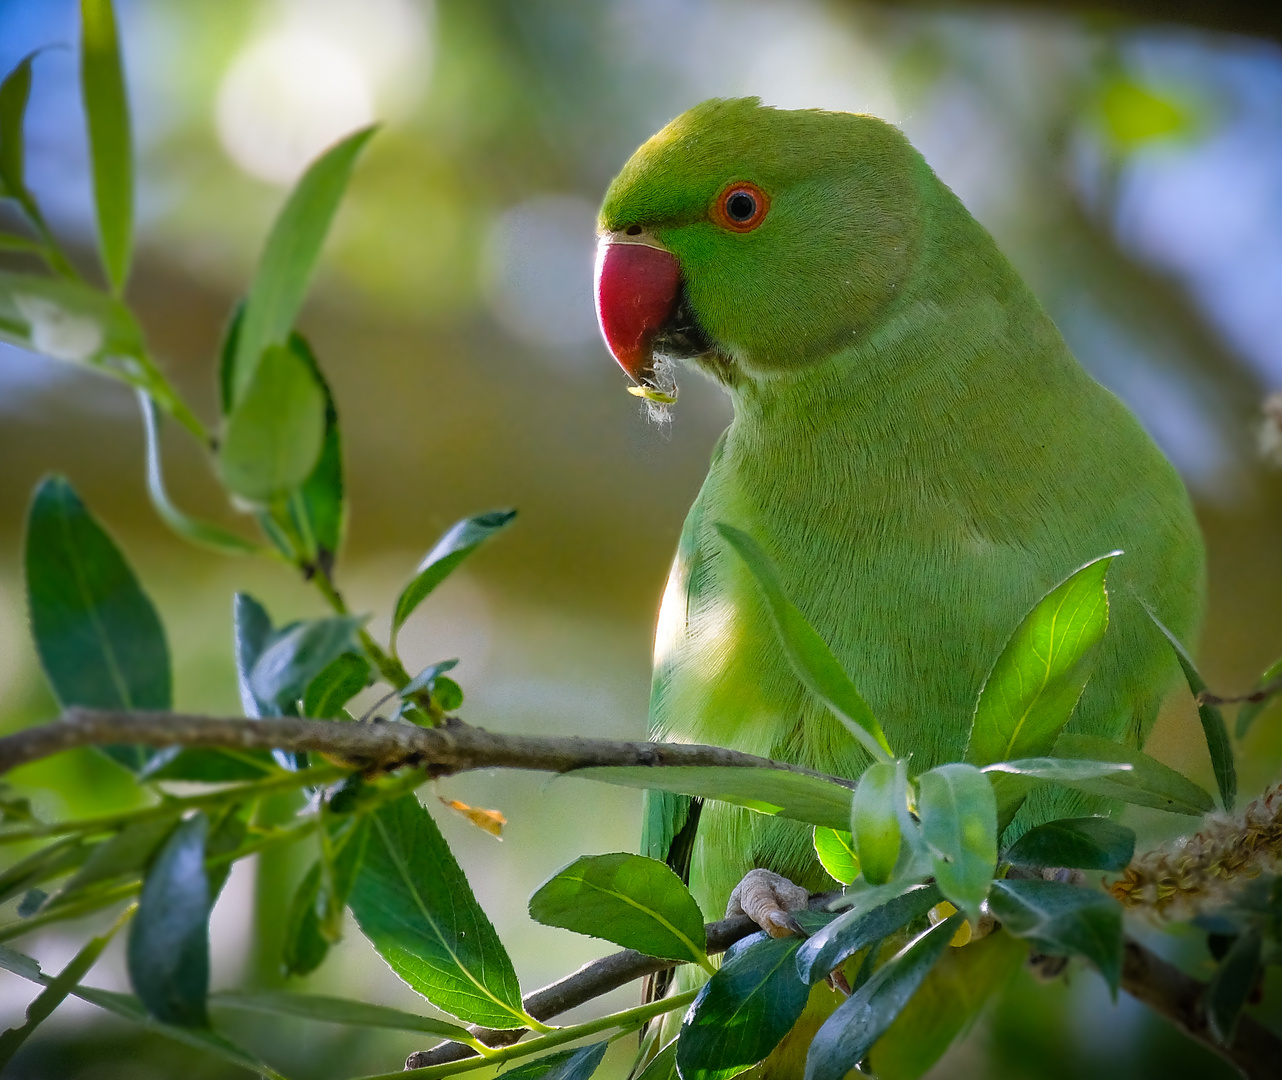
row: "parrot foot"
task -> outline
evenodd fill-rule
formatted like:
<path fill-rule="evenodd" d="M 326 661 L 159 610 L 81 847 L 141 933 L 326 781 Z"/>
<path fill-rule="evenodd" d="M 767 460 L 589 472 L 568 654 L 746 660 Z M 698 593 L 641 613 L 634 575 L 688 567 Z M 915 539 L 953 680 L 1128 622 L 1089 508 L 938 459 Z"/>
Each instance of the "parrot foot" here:
<path fill-rule="evenodd" d="M 747 915 L 774 939 L 794 935 L 806 936 L 806 932 L 791 913 L 806 909 L 809 901 L 808 891 L 780 875 L 764 869 L 755 869 L 748 872 L 734 889 L 727 904 L 726 917 Z"/>

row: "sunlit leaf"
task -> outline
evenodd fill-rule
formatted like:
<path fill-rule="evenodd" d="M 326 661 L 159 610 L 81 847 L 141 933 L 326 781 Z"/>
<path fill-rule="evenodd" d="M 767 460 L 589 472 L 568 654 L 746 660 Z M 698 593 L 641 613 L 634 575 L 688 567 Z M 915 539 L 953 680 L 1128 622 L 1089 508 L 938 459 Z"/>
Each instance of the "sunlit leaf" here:
<path fill-rule="evenodd" d="M 1061 784 L 1086 792 L 1139 805 L 1180 813 L 1200 816 L 1214 809 L 1214 803 L 1208 793 L 1181 774 L 1142 752 L 1099 737 L 1064 733 L 1056 743 L 1055 752 L 1058 757 L 1128 764 L 1132 766 L 1130 770 L 1093 779 L 1059 780 Z"/>
<path fill-rule="evenodd" d="M 806 1062 L 805 1080 L 841 1080 L 862 1060 L 904 1007 L 926 977 L 964 920 L 958 913 L 921 934 L 873 973 L 863 987 L 844 1002 L 820 1028 L 811 1045 Z"/>
<path fill-rule="evenodd" d="M 900 895 L 870 908 L 860 905 L 846 912 L 807 939 L 798 951 L 797 965 L 800 976 L 809 984 L 817 983 L 851 956 L 862 949 L 895 933 L 916 919 L 921 918 L 943 898 L 936 884 L 911 886 Z"/>
<path fill-rule="evenodd" d="M 222 480 L 230 491 L 252 503 L 265 505 L 299 487 L 315 469 L 325 437 L 326 395 L 305 360 L 288 346 L 273 346 L 267 349 L 229 418 L 219 452 L 219 466 Z"/>
<path fill-rule="evenodd" d="M 157 613 L 117 547 L 90 514 L 66 479 L 47 477 L 37 488 L 28 517 L 25 551 L 25 570 L 32 632 L 42 666 L 61 705 L 126 710 L 168 710 L 171 705 L 170 663 L 165 635 Z M 136 772 L 159 752 L 146 747 L 109 746 L 102 749 L 112 758 Z"/>
<path fill-rule="evenodd" d="M 183 1027 L 208 1027 L 206 1000 L 209 982 L 209 918 L 212 898 L 205 866 L 205 844 L 209 821 L 200 811 L 175 828 L 148 871 L 129 935 L 127 957 L 130 983 L 150 1014 L 165 1023 Z"/>
<path fill-rule="evenodd" d="M 549 879 L 529 899 L 529 914 L 534 921 L 605 939 L 651 956 L 707 964 L 703 914 L 680 878 L 663 862 L 627 852 L 580 857 Z"/>
<path fill-rule="evenodd" d="M 1119 904 L 1106 894 L 1064 883 L 1035 880 L 1002 880 L 994 883 L 990 903 L 993 913 L 1008 931 L 1031 942 L 1040 950 L 1051 955 L 1082 955 L 1099 970 L 1115 996 L 1120 980 L 1123 942 L 1121 909 Z"/>
<path fill-rule="evenodd" d="M 628 787 L 662 791 L 721 801 L 745 807 L 766 815 L 773 815 L 837 829 L 849 828 L 852 789 L 823 778 L 781 769 L 745 768 L 726 766 L 619 766 L 578 769 L 565 775 Z"/>
<path fill-rule="evenodd" d="M 798 976 L 795 955 L 803 940 L 796 936 L 772 939 L 761 933 L 761 939 L 729 956 L 699 993 L 682 1022 L 677 1048 L 677 1064 L 682 1080 L 727 1080 L 763 1060 L 789 1031 L 805 1009 L 811 987 Z"/>
<path fill-rule="evenodd" d="M 816 854 L 825 870 L 835 880 L 844 885 L 848 885 L 856 879 L 860 872 L 859 862 L 854 847 L 853 838 L 850 832 L 816 826 L 813 837 L 813 844 Z"/>
<path fill-rule="evenodd" d="M 879 723 L 847 674 L 826 643 L 787 596 L 773 562 L 753 537 L 739 529 L 717 522 L 715 528 L 747 566 L 761 591 L 785 654 L 801 682 L 827 706 L 876 760 L 885 761 L 894 757 Z"/>
<path fill-rule="evenodd" d="M 1118 551 L 1089 562 L 1044 596 L 1020 623 L 1001 652 L 980 693 L 965 757 L 967 763 L 982 766 L 997 761 L 1047 754 L 1072 713 L 1090 674 L 1089 655 L 1107 630 L 1109 612 L 1105 576 Z"/>
<path fill-rule="evenodd" d="M 223 991 L 210 996 L 210 1005 L 271 1015 L 290 1016 L 321 1022 L 364 1027 L 418 1032 L 445 1039 L 469 1041 L 471 1034 L 464 1028 L 446 1021 L 364 1001 L 283 991 Z"/>
<path fill-rule="evenodd" d="M 1236 772 L 1232 749 L 1222 714 L 1217 706 L 1203 702 L 1200 697 L 1208 688 L 1184 646 L 1178 639 L 1157 617 L 1152 611 L 1148 611 L 1150 618 L 1166 638 L 1175 654 L 1191 692 L 1198 703 L 1198 711 L 1223 807 L 1226 812 L 1232 812 L 1235 804 L 1237 785 Z"/>
<path fill-rule="evenodd" d="M 315 719 L 344 719 L 346 715 L 343 707 L 352 697 L 369 684 L 372 670 L 370 663 L 364 656 L 350 652 L 342 652 L 332 660 L 313 677 L 307 685 L 303 700 L 303 715 Z"/>
<path fill-rule="evenodd" d="M 381 807 L 373 816 L 369 840 L 348 902 L 364 934 L 397 975 L 434 1005 L 466 1022 L 501 1028 L 525 1027 L 529 1022 L 522 1009 L 520 989 L 512 963 L 429 813 L 409 794 Z"/>
<path fill-rule="evenodd" d="M 898 803 L 905 798 L 900 775 L 901 769 L 897 762 L 877 762 L 867 768 L 859 780 L 851 804 L 851 830 L 855 851 L 865 879 L 869 884 L 880 885 L 889 881 L 899 856 L 901 845 L 900 813 Z"/>
<path fill-rule="evenodd" d="M 1207 1022 L 1216 1041 L 1225 1046 L 1232 1045 L 1241 1013 L 1255 987 L 1259 975 L 1262 952 L 1262 941 L 1258 930 L 1252 929 L 1240 934 L 1222 960 L 1207 986 L 1204 999 Z"/>
<path fill-rule="evenodd" d="M 502 1075 L 505 1080 L 589 1080 L 599 1066 L 609 1045 L 609 1040 L 604 1040 L 575 1050 L 561 1051 L 550 1054 L 506 1071 Z"/>
<path fill-rule="evenodd" d="M 980 769 L 961 763 L 945 764 L 918 777 L 919 792 L 918 807 L 922 836 L 931 853 L 936 880 L 943 895 L 967 914 L 973 925 L 978 923 L 996 866 L 997 848 L 997 809 L 992 785 Z"/>
<path fill-rule="evenodd" d="M 375 129 L 367 127 L 344 138 L 315 160 L 298 182 L 272 227 L 247 297 L 227 380 L 233 405 L 237 405 L 249 389 L 261 359 L 271 347 L 285 345 L 306 294 L 318 256 L 356 160 Z"/>
<path fill-rule="evenodd" d="M 1051 821 L 1032 828 L 1002 855 L 1002 860 L 1014 865 L 1044 868 L 1070 868 L 1121 871 L 1130 863 L 1134 853 L 1136 835 L 1132 830 L 1102 816 Z"/>
<path fill-rule="evenodd" d="M 115 19 L 110 0 L 81 0 L 81 89 L 88 130 L 101 259 L 114 292 L 121 293 L 128 274 L 132 244 L 133 218 L 133 154 L 130 118 Z"/>
<path fill-rule="evenodd" d="M 393 632 L 399 629 L 414 610 L 462 561 L 484 542 L 508 525 L 516 515 L 515 509 L 490 512 L 461 520 L 453 525 L 437 542 L 420 563 L 413 577 L 398 597 L 393 618 Z"/>

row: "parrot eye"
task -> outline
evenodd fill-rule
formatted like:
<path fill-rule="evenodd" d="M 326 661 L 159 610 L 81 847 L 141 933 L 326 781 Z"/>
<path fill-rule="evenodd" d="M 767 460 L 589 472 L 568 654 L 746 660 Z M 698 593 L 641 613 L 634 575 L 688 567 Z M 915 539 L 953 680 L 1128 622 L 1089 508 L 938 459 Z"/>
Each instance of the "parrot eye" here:
<path fill-rule="evenodd" d="M 736 232 L 749 232 L 758 227 L 764 219 L 769 208 L 769 200 L 764 191 L 754 184 L 747 182 L 735 182 L 722 191 L 713 207 L 712 217 L 717 224 Z"/>

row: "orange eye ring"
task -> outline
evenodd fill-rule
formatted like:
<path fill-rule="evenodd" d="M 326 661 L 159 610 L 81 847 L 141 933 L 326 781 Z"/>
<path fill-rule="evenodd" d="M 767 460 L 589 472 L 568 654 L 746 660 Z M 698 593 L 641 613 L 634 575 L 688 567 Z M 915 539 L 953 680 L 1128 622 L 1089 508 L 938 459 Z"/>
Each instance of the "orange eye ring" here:
<path fill-rule="evenodd" d="M 770 202 L 768 195 L 758 186 L 748 181 L 736 181 L 726 186 L 716 198 L 711 211 L 712 220 L 720 226 L 734 232 L 745 233 L 752 231 L 762 224 L 769 210 Z"/>

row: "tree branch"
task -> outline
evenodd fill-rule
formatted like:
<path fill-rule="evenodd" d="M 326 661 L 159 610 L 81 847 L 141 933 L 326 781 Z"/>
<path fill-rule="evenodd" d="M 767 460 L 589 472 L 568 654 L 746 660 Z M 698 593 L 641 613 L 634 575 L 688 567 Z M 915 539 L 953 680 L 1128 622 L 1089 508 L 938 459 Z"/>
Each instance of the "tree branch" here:
<path fill-rule="evenodd" d="M 60 719 L 0 738 L 0 775 L 14 768 L 70 749 L 90 745 L 125 744 L 319 752 L 358 769 L 389 769 L 404 766 L 423 767 L 432 777 L 494 767 L 562 773 L 582 768 L 606 766 L 724 766 L 770 768 L 817 777 L 850 787 L 849 781 L 748 754 L 712 746 L 568 737 L 541 737 L 494 733 L 454 721 L 438 728 L 423 728 L 400 722 L 355 723 L 282 718 L 263 719 L 221 718 L 163 712 L 92 710 L 71 707 Z"/>

